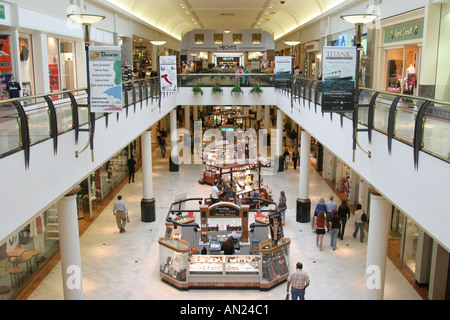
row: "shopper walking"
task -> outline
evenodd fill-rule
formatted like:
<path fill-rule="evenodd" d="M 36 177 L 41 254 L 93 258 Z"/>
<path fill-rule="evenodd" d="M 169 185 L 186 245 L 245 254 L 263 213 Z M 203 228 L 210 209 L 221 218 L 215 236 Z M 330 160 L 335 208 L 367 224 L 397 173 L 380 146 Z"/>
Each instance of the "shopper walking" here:
<path fill-rule="evenodd" d="M 286 148 L 283 154 L 285 162 L 285 169 L 288 169 L 288 164 L 290 160 L 290 154 L 287 148 Z"/>
<path fill-rule="evenodd" d="M 135 170 L 136 162 L 133 155 L 131 155 L 131 157 L 127 162 L 128 169 L 129 175 L 129 184 L 131 181 L 134 182 L 135 176 Z"/>
<path fill-rule="evenodd" d="M 161 153 L 161 155 L 164 159 L 166 152 L 166 138 L 165 138 L 161 136 L 156 137 L 158 138 L 158 143 L 160 147 Z"/>
<path fill-rule="evenodd" d="M 322 251 L 323 238 L 326 232 L 326 228 L 328 228 L 326 224 L 326 217 L 324 211 L 320 211 L 317 216 L 315 220 L 314 231 L 316 234 L 316 244 L 319 248 L 320 251 Z"/>
<path fill-rule="evenodd" d="M 364 229 L 365 223 L 366 222 L 362 221 L 362 216 L 364 213 L 360 204 L 357 204 L 356 210 L 354 214 L 355 216 L 355 230 L 353 234 L 353 238 L 356 238 L 358 233 L 358 230 L 360 230 L 360 242 L 363 243 L 364 239 Z"/>
<path fill-rule="evenodd" d="M 292 158 L 294 169 L 295 170 L 296 170 L 297 164 L 297 162 L 299 158 L 299 154 L 298 147 L 295 147 L 294 151 L 292 153 Z"/>
<path fill-rule="evenodd" d="M 284 226 L 285 222 L 285 212 L 287 208 L 287 201 L 284 190 L 283 192 L 281 190 L 278 204 L 278 208 L 280 211 L 282 219 L 282 223 Z"/>
<path fill-rule="evenodd" d="M 330 223 L 331 215 L 334 210 L 337 210 L 337 205 L 333 200 L 333 196 L 330 195 L 329 200 L 325 205 L 326 205 L 326 211 L 327 221 L 328 225 Z"/>
<path fill-rule="evenodd" d="M 120 233 L 125 232 L 125 227 L 127 222 L 128 216 L 128 209 L 125 203 L 122 199 L 122 195 L 118 195 L 118 199 L 114 204 L 113 209 L 113 213 L 116 217 L 116 222 L 118 227 L 120 231 Z"/>
<path fill-rule="evenodd" d="M 346 223 L 347 221 L 350 217 L 350 210 L 347 204 L 347 202 L 344 198 L 344 200 L 342 200 L 341 204 L 338 208 L 338 214 L 339 218 L 341 221 L 340 227 L 340 231 L 338 236 L 342 241 L 344 235 Z"/>
<path fill-rule="evenodd" d="M 335 210 L 333 210 L 331 215 L 330 222 L 330 227 L 328 230 L 330 234 L 330 245 L 334 251 L 336 249 L 336 245 L 339 232 L 340 228 L 341 221 L 339 218 L 338 212 Z"/>
<path fill-rule="evenodd" d="M 314 212 L 312 222 L 312 229 L 314 229 L 315 223 L 315 221 L 319 212 L 322 211 L 325 213 L 327 209 L 325 203 L 324 199 L 322 196 L 319 200 L 319 202 L 316 206 Z"/>
<path fill-rule="evenodd" d="M 287 279 L 287 294 L 291 293 L 291 299 L 294 300 L 300 299 L 301 300 L 305 300 L 305 289 L 309 286 L 310 282 L 308 274 L 302 270 L 303 266 L 301 262 L 297 262 L 296 266 L 296 270 L 290 273 Z M 291 292 L 288 291 L 291 286 Z"/>

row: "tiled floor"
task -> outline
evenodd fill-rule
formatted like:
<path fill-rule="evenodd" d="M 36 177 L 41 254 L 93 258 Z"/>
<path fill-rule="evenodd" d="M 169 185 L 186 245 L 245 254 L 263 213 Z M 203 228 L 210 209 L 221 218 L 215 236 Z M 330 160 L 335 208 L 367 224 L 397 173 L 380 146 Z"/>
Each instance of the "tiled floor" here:
<path fill-rule="evenodd" d="M 165 233 L 165 217 L 175 194 L 179 192 L 187 192 L 189 197 L 208 197 L 210 192 L 210 186 L 197 184 L 202 169 L 202 165 L 182 165 L 179 172 L 169 172 L 168 158 L 161 158 L 158 148 L 153 154 L 153 179 L 156 204 L 156 222 L 144 223 L 140 221 L 140 203 L 142 196 L 142 170 L 137 171 L 136 182 L 124 186 L 120 193 L 129 207 L 131 220 L 126 233 L 119 233 L 112 212 L 113 201 L 107 205 L 105 209 L 80 238 L 81 247 L 84 299 L 95 300 L 143 300 L 147 299 L 220 300 L 232 299 L 253 300 L 279 300 L 285 298 L 286 284 L 282 284 L 269 291 L 247 290 L 198 290 L 180 291 L 161 281 L 159 274 L 159 251 L 158 238 Z M 265 181 L 271 188 L 276 198 L 281 189 L 285 191 L 288 201 L 287 222 L 284 228 L 285 236 L 291 238 L 290 265 L 292 270 L 298 260 L 303 262 L 305 271 L 309 274 L 311 284 L 306 293 L 306 299 L 317 300 L 363 300 L 367 236 L 364 243 L 352 237 L 352 220 L 348 222 L 343 242 L 338 239 L 338 248 L 334 252 L 329 245 L 329 234 L 324 237 L 324 250 L 320 252 L 316 246 L 310 223 L 297 223 L 295 216 L 295 208 L 298 191 L 299 170 L 294 171 L 291 165 L 289 169 L 274 176 L 264 176 Z M 387 260 L 384 299 L 391 300 L 421 300 L 421 298 L 388 258 Z M 28 298 L 30 300 L 44 299 L 49 300 L 63 299 L 61 265 L 59 262 Z M 310 199 L 314 208 L 320 197 L 327 197 L 335 193 L 314 169 L 310 171 Z"/>

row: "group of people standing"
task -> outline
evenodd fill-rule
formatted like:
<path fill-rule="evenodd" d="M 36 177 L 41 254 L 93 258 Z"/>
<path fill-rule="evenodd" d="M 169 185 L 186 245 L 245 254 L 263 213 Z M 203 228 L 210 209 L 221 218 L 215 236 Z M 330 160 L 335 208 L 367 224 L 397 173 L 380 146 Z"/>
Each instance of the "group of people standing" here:
<path fill-rule="evenodd" d="M 336 249 L 337 239 L 343 240 L 344 236 L 345 228 L 347 222 L 351 216 L 351 212 L 346 200 L 344 199 L 338 207 L 334 201 L 332 196 L 330 196 L 328 202 L 325 203 L 324 198 L 320 198 L 318 203 L 315 209 L 312 223 L 314 232 L 316 233 L 316 244 L 321 252 L 322 248 L 324 235 L 328 232 L 330 235 L 330 245 L 334 251 Z M 353 233 L 353 238 L 356 238 L 359 230 L 360 236 L 360 242 L 364 242 L 364 230 L 365 222 L 363 216 L 365 215 L 360 204 L 357 204 L 355 212 L 353 214 L 355 218 L 355 230 Z"/>

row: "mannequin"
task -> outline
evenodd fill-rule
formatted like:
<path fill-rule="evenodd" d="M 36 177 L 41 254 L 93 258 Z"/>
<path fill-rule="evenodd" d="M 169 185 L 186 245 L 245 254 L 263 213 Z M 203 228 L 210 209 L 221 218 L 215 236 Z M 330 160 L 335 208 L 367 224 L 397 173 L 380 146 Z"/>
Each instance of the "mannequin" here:
<path fill-rule="evenodd" d="M 411 94 L 413 93 L 413 88 L 415 87 L 416 83 L 416 77 L 414 65 L 410 64 L 406 71 L 405 85 L 405 89 Z"/>

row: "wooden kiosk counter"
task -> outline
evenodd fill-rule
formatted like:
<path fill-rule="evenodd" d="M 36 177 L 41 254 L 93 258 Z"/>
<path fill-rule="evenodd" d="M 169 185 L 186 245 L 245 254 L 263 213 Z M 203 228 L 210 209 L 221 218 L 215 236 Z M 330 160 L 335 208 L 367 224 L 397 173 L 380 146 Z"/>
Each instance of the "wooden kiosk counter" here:
<path fill-rule="evenodd" d="M 160 249 L 159 258 L 161 280 L 181 290 L 188 290 L 192 288 L 252 288 L 262 290 L 268 290 L 286 280 L 289 273 L 289 254 L 290 238 L 279 237 L 280 233 L 272 235 L 271 224 L 254 219 L 255 212 L 246 205 L 240 207 L 233 203 L 225 202 L 220 202 L 210 206 L 200 205 L 198 210 L 187 210 L 191 218 L 193 213 L 201 223 L 192 223 L 192 219 L 182 219 L 182 210 L 168 211 L 166 236 L 158 239 Z M 231 234 L 235 239 L 235 255 L 226 255 L 220 250 L 221 242 L 225 241 Z M 269 220 L 278 219 L 280 212 L 269 209 Z M 175 214 L 179 217 L 171 219 L 170 214 Z M 249 226 L 249 220 L 256 221 Z M 271 239 L 280 239 L 275 242 Z M 242 222 L 237 225 L 238 220 Z"/>

